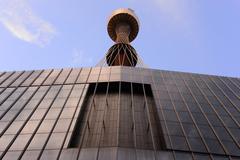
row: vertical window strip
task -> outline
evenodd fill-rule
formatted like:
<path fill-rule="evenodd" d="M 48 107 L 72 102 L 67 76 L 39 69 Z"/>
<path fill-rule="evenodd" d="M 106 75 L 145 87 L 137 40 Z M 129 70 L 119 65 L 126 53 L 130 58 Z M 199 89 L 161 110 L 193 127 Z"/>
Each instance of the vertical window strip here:
<path fill-rule="evenodd" d="M 117 114 L 118 112 L 117 117 L 117 145 L 115 146 L 119 146 L 119 137 L 120 133 L 119 135 L 120 129 L 120 114 L 121 100 L 121 94 L 122 82 L 121 81 L 117 84 L 119 84 L 118 89 L 119 87 L 118 100 L 118 107 L 117 105 L 118 110 L 117 108 L 118 111 Z"/>
<path fill-rule="evenodd" d="M 175 84 L 174 84 L 177 88 L 179 94 L 180 94 L 183 101 L 186 107 L 187 111 L 187 114 L 188 112 L 190 116 L 192 121 L 193 121 L 194 126 L 196 127 L 197 131 L 200 136 L 201 140 L 202 140 L 204 145 L 207 152 L 210 153 L 210 151 L 205 141 L 199 128 L 197 124 L 196 123 L 195 119 L 193 117 L 193 115 L 192 115 L 188 105 L 187 104 L 185 98 L 183 97 L 181 92 L 180 91 L 178 85 L 177 87 L 177 82 L 175 78 L 174 78 L 172 74 L 174 73 L 170 73 L 171 77 L 172 75 L 172 79 L 173 79 Z M 192 96 L 194 97 L 193 94 Z"/>
<path fill-rule="evenodd" d="M 158 103 L 160 108 L 158 109 L 160 110 L 163 117 L 162 116 L 164 123 L 164 124 L 166 128 L 167 136 L 169 140 L 170 144 L 170 148 L 174 148 L 173 147 L 172 141 L 170 137 L 168 125 L 167 126 L 165 114 L 163 112 L 163 108 L 161 102 L 160 104 L 160 97 L 159 92 L 157 88 L 155 79 L 154 78 L 154 74 L 159 74 L 159 75 L 162 79 L 162 75 L 159 73 L 154 73 L 152 69 L 151 74 L 153 85 L 155 89 L 157 95 L 155 95 L 157 96 L 153 98 L 156 99 L 159 101 Z M 173 158 L 176 159 L 176 156 L 174 151 L 173 154 Z M 164 129 L 162 128 L 161 128 L 162 130 Z"/>
<path fill-rule="evenodd" d="M 45 146 L 46 147 L 51 136 L 56 126 L 58 121 L 59 121 L 60 116 L 61 116 L 67 102 L 73 90 L 73 86 L 74 88 L 73 84 L 70 88 L 70 90 L 68 94 L 67 95 L 66 99 L 64 101 L 63 107 L 61 107 L 61 109 L 57 116 L 57 118 L 56 118 L 52 128 L 51 129 L 43 146 L 38 155 L 38 158 L 36 159 L 40 159 L 44 150 L 45 150 Z M 55 83 L 59 78 L 59 77 L 63 71 L 62 69 L 61 71 L 55 79 L 53 83 Z M 71 70 L 70 70 L 67 75 L 63 83 L 61 84 L 64 84 L 64 83 L 70 74 Z M 57 94 L 59 95 L 59 93 L 64 89 L 64 85 L 62 85 L 61 91 Z M 54 102 L 56 100 L 55 98 Z"/>
<path fill-rule="evenodd" d="M 162 72 L 161 72 L 163 79 L 164 84 L 165 84 L 167 89 L 167 93 L 169 94 L 171 102 L 173 106 L 174 111 L 177 117 L 177 119 L 180 125 L 182 133 L 183 133 L 185 141 L 186 141 L 187 145 L 189 150 L 192 150 L 190 144 L 187 139 L 186 136 L 186 134 L 183 127 L 182 122 L 181 124 L 179 116 L 176 110 L 175 104 L 173 103 L 171 95 L 169 93 L 168 85 L 166 85 L 166 79 L 165 81 L 166 77 L 164 76 L 163 76 Z M 165 74 L 167 74 L 166 72 Z"/>
<path fill-rule="evenodd" d="M 237 145 L 238 149 L 240 149 L 240 146 L 238 142 L 234 136 L 232 134 L 228 127 L 227 127 L 225 123 L 221 118 L 221 117 L 216 110 L 212 105 L 210 102 L 209 103 L 215 112 L 218 118 L 222 123 L 224 127 L 227 131 L 233 140 L 236 145 Z M 208 85 L 202 76 L 201 77 L 202 79 L 208 87 L 208 88 L 214 95 L 218 100 L 224 108 L 226 110 L 225 106 L 224 106 L 216 95 L 210 87 L 209 84 Z"/>
<path fill-rule="evenodd" d="M 90 114 L 93 107 L 94 109 L 93 105 L 95 96 L 97 89 L 99 79 L 100 75 L 100 72 L 98 75 L 98 78 L 94 88 L 94 91 L 92 97 L 90 101 L 90 105 L 89 105 L 90 107 L 88 112 L 86 116 L 86 122 L 90 121 L 89 120 Z M 76 158 L 78 159 L 80 155 L 84 140 L 85 134 L 86 136 L 87 124 L 85 124 L 84 126 L 83 124 L 83 128 L 82 132 L 83 131 L 81 135 L 82 135 L 79 139 L 79 144 L 78 142 L 79 146 L 78 149 L 77 156 Z M 91 67 L 91 70 L 89 74 L 87 79 L 88 79 L 91 73 L 92 69 Z M 101 73 L 102 68 L 101 66 L 100 71 Z"/>
<path fill-rule="evenodd" d="M 81 110 L 81 108 L 83 104 L 80 103 L 82 99 L 84 99 L 86 96 L 89 84 L 85 83 L 83 84 L 83 88 L 80 95 L 79 100 L 78 99 L 77 105 L 74 111 L 74 115 L 73 113 L 70 123 L 68 127 L 62 143 L 57 155 L 57 159 L 59 159 L 62 153 L 63 148 L 65 143 L 71 127 L 73 123 L 74 118 L 77 113 L 78 107 L 80 107 L 80 112 Z M 76 79 L 75 77 L 74 84 L 75 84 L 74 87 L 76 87 L 76 82 L 80 74 L 82 69 L 78 72 Z M 65 81 L 64 83 L 66 83 L 66 82 L 69 78 L 70 77 L 73 70 L 72 70 L 70 74 L 69 75 L 69 76 Z M 70 141 L 68 144 L 68 146 L 70 145 L 72 138 L 71 136 Z M 77 124 L 77 119 L 75 124 L 76 126 Z M 86 81 L 87 83 L 87 78 Z M 90 75 L 90 72 L 89 73 Z M 89 75 L 88 76 L 89 78 Z"/>
<path fill-rule="evenodd" d="M 105 141 L 104 140 L 104 134 L 101 132 L 106 132 L 104 131 L 105 129 L 105 124 L 106 124 L 104 120 L 105 118 L 106 113 L 109 108 L 108 103 L 108 97 L 109 87 L 109 83 L 111 72 L 111 68 L 110 71 L 107 84 L 106 92 L 105 96 L 104 109 L 103 117 L 103 121 L 101 125 L 100 132 L 100 137 L 97 147 L 97 158 L 95 159 L 98 159 L 101 145 L 101 140 Z M 98 80 L 100 76 L 102 74 L 100 73 L 98 78 Z"/>
<path fill-rule="evenodd" d="M 196 99 L 195 97 L 195 99 L 196 101 L 202 113 L 206 119 L 209 125 L 212 130 L 218 141 L 221 145 L 225 153 L 225 154 L 229 154 L 229 153 L 223 144 L 214 128 L 209 120 L 207 116 L 204 112 L 201 106 L 197 100 Z M 206 96 L 202 90 L 201 87 L 200 88 L 198 84 L 195 80 L 194 77 L 191 76 L 192 81 L 193 79 L 194 85 L 195 83 L 197 87 L 200 91 L 203 96 L 204 96 L 208 103 L 211 107 L 213 110 L 213 108 L 210 103 L 206 97 Z M 184 82 L 185 80 L 183 76 Z M 185 82 L 186 86 L 189 86 L 186 84 Z"/>
<path fill-rule="evenodd" d="M 49 106 L 46 110 L 46 111 L 43 116 L 40 120 L 38 124 L 34 130 L 32 134 L 24 147 L 24 148 L 21 152 L 18 158 L 18 160 L 20 160 L 29 146 L 30 144 L 37 132 L 45 118 L 47 114 L 51 108 L 55 100 L 59 94 L 63 86 L 64 85 L 60 85 L 60 86 L 53 98 Z M 38 107 L 41 103 L 45 96 L 49 93 L 50 89 L 55 87 L 57 86 L 51 86 L 53 87 L 49 87 L 47 91 L 44 95 L 41 100 L 32 111 L 23 125 L 19 131 L 20 134 L 21 131 L 32 116 L 37 109 Z M 51 70 L 50 72 L 45 78 L 42 82 L 41 84 L 43 84 L 49 76 L 51 74 Z M 57 79 L 61 72 L 61 70 L 58 75 L 55 77 L 54 82 Z"/>
<path fill-rule="evenodd" d="M 148 120 L 148 123 L 150 131 L 152 143 L 153 148 L 154 152 L 154 157 L 156 160 L 156 145 L 154 139 L 154 137 L 152 129 L 152 124 L 150 118 L 149 107 L 146 95 L 145 87 L 143 81 L 143 76 L 145 76 L 141 74 L 142 85 L 142 89 L 144 97 L 144 102 L 146 106 L 145 107 Z"/>
<path fill-rule="evenodd" d="M 133 88 L 133 82 L 132 84 L 133 78 L 133 73 L 129 74 L 131 75 L 131 81 L 130 86 L 131 84 L 130 88 L 131 90 L 130 94 L 131 92 L 131 103 L 132 119 L 132 124 L 133 122 L 132 126 L 133 124 L 132 128 L 133 132 L 134 145 L 135 159 L 137 159 L 137 143 L 136 132 L 136 128 L 135 113 L 135 106 L 133 96 L 134 93 Z"/>

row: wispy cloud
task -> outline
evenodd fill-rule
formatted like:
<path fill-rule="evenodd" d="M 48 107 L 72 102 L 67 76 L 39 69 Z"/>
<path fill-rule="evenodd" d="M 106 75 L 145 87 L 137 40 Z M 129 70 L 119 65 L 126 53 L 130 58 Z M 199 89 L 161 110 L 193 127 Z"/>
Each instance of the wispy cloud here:
<path fill-rule="evenodd" d="M 85 52 L 81 50 L 79 50 L 75 48 L 74 50 L 73 48 L 72 57 L 72 63 L 75 64 L 88 65 L 92 64 L 93 60 L 93 58 L 88 56 L 89 55 L 85 54 Z"/>
<path fill-rule="evenodd" d="M 27 0 L 0 0 L 0 21 L 7 30 L 11 32 L 11 34 L 17 38 L 30 43 L 36 44 L 43 47 L 44 46 L 49 43 L 54 36 L 55 36 L 56 32 L 55 28 L 48 22 L 42 19 L 36 15 L 29 4 Z"/>

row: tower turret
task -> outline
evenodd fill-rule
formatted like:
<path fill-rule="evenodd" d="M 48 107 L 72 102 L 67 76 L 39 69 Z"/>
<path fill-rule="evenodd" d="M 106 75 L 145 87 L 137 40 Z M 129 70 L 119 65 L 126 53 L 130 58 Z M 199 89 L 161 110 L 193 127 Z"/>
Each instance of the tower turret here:
<path fill-rule="evenodd" d="M 109 50 L 106 56 L 106 60 L 108 65 L 111 66 L 115 66 L 119 65 L 124 66 L 136 66 L 138 59 L 138 58 L 137 54 L 135 50 L 130 44 L 136 37 L 138 33 L 139 29 L 139 24 L 138 19 L 133 10 L 129 9 L 118 9 L 114 11 L 113 11 L 108 21 L 107 30 L 110 37 L 116 44 L 113 45 Z"/>

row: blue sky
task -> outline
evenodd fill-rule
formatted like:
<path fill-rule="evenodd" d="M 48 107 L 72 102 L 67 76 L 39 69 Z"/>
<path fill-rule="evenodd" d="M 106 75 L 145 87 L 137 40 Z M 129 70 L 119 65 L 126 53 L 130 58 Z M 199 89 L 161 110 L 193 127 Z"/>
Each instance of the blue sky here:
<path fill-rule="evenodd" d="M 121 8 L 133 8 L 140 19 L 140 31 L 138 36 L 132 44 L 147 65 L 151 68 L 198 73 L 240 77 L 240 0 L 128 0 L 124 1 L 108 0 L 47 0 L 0 0 L 0 71 L 19 70 L 24 70 L 71 67 L 93 66 L 99 62 L 113 43 L 108 36 L 106 29 L 107 18 L 114 9 Z"/>

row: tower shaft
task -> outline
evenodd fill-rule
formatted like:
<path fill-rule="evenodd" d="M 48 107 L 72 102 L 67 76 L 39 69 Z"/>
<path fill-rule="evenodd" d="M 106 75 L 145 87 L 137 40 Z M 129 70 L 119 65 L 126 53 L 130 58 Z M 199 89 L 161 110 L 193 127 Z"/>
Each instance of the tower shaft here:
<path fill-rule="evenodd" d="M 116 41 L 116 43 L 123 43 L 127 44 L 131 43 L 129 41 L 129 37 L 131 30 L 129 24 L 125 23 L 120 23 L 120 24 L 116 26 L 116 30 L 115 31 L 117 36 Z"/>

